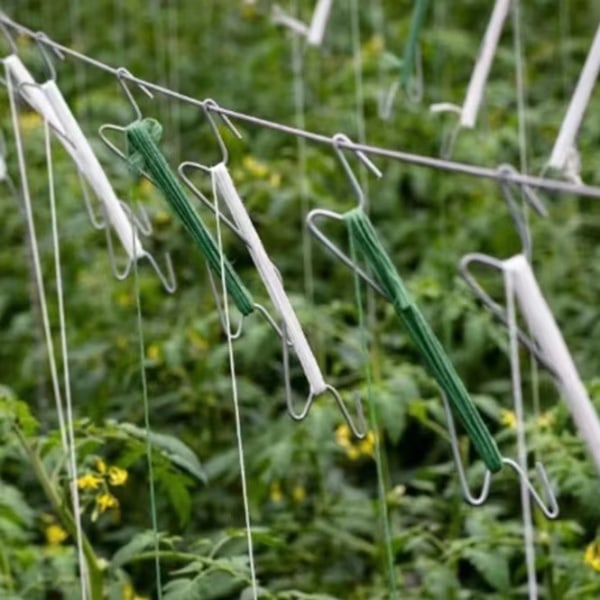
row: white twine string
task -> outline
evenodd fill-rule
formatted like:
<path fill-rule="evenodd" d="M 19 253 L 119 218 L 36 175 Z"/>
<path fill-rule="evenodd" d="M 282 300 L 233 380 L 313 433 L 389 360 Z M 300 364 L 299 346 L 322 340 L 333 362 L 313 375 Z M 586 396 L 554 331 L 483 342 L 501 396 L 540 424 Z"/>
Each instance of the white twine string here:
<path fill-rule="evenodd" d="M 429 108 L 434 112 L 443 112 L 448 111 L 460 114 L 460 127 L 473 128 L 475 125 L 484 94 L 486 84 L 502 30 L 510 8 L 511 0 L 496 0 L 493 11 L 480 48 L 478 57 L 472 73 L 462 107 L 449 103 L 435 103 Z"/>
<path fill-rule="evenodd" d="M 219 200 L 215 170 L 213 168 L 211 175 L 212 192 L 216 218 L 217 240 L 220 256 L 221 283 L 223 299 L 223 307 L 227 339 L 233 402 L 234 406 L 235 423 L 243 501 L 245 524 L 246 529 L 253 600 L 258 600 L 258 590 L 255 567 L 249 503 L 245 466 L 245 459 L 237 384 L 234 352 L 227 289 L 225 275 L 225 258 L 223 250 L 220 217 Z"/>
<path fill-rule="evenodd" d="M 576 145 L 575 141 L 586 109 L 589 103 L 600 69 L 600 25 L 597 30 L 590 50 L 588 54 L 584 65 L 554 146 L 549 162 L 549 166 L 564 171 L 569 165 L 569 161 L 574 151 L 576 152 Z"/>
<path fill-rule="evenodd" d="M 4 59 L 5 68 L 11 75 L 14 81 L 15 87 L 26 102 L 45 120 L 56 130 L 64 135 L 63 129 L 60 121 L 51 106 L 42 90 L 38 87 L 33 77 L 17 55 L 13 54 Z"/>
<path fill-rule="evenodd" d="M 518 331 L 515 307 L 515 292 L 513 279 L 514 271 L 509 266 L 503 270 L 506 299 L 507 321 L 509 338 L 512 390 L 515 414 L 518 462 L 524 473 L 528 472 L 527 455 L 527 446 L 526 442 L 519 353 Z M 532 522 L 531 499 L 529 488 L 524 478 L 520 478 L 520 489 L 522 513 L 524 542 L 528 583 L 528 594 L 530 600 L 537 600 L 537 583 L 535 565 L 534 531 Z"/>
<path fill-rule="evenodd" d="M 558 382 L 577 429 L 587 446 L 590 454 L 600 473 L 600 421 L 578 372 L 557 324 L 542 294 L 529 264 L 523 255 L 518 255 L 504 262 L 504 267 L 512 271 L 515 291 L 518 302 L 532 335 L 546 359 L 553 367 L 558 377 Z"/>
<path fill-rule="evenodd" d="M 21 189 L 31 250 L 35 282 L 41 311 L 44 334 L 55 401 L 62 448 L 68 458 L 67 467 L 73 507 L 73 516 L 76 528 L 77 548 L 81 575 L 80 582 L 82 600 L 88 598 L 86 585 L 87 577 L 86 563 L 83 553 L 83 541 L 76 476 L 77 471 L 72 416 L 63 299 L 60 269 L 60 259 L 56 221 L 53 176 L 50 158 L 49 135 L 49 119 L 44 119 L 48 164 L 48 173 L 57 284 L 57 293 L 59 304 L 59 320 L 65 379 L 65 393 L 67 397 L 67 419 L 65 419 L 62 403 L 62 398 L 51 330 L 46 296 L 28 181 L 26 164 L 20 130 L 10 67 L 7 63 L 8 57 L 4 62 L 6 84 L 9 100 L 10 110 L 21 183 Z"/>
<path fill-rule="evenodd" d="M 250 255 L 263 282 L 273 304 L 284 324 L 285 333 L 292 345 L 304 372 L 312 394 L 318 395 L 326 391 L 327 387 L 316 359 L 283 286 L 278 272 L 271 261 L 239 196 L 225 164 L 222 162 L 211 169 L 212 174 L 215 185 L 229 209 L 230 213 L 247 245 Z"/>
<path fill-rule="evenodd" d="M 333 4 L 333 0 L 317 0 L 310 22 L 308 25 L 302 21 L 286 13 L 280 7 L 275 6 L 273 12 L 273 22 L 277 24 L 283 25 L 296 33 L 305 37 L 309 45 L 316 46 L 321 46 L 323 42 L 328 23 L 329 23 L 331 10 Z"/>
<path fill-rule="evenodd" d="M 78 166 L 82 174 L 88 182 L 105 209 L 107 217 L 118 236 L 130 260 L 135 260 L 145 255 L 142 245 L 128 217 L 120 203 L 108 178 L 85 135 L 62 94 L 54 81 L 50 80 L 42 84 L 42 88 L 65 133 L 66 139 L 59 135 L 59 139 Z"/>
<path fill-rule="evenodd" d="M 61 263 L 59 237 L 56 210 L 54 178 L 51 149 L 50 131 L 48 122 L 44 120 L 45 145 L 47 164 L 52 233 L 53 249 L 55 260 L 56 293 L 57 297 L 60 340 L 63 364 L 64 390 L 64 395 L 66 414 L 66 424 L 68 443 L 68 461 L 69 485 L 71 493 L 73 516 L 76 528 L 76 543 L 81 576 L 80 584 L 83 600 L 87 599 L 87 570 L 83 547 L 83 535 L 81 519 L 80 501 L 77 483 L 78 476 L 77 467 L 76 447 L 73 418 L 68 349 Z"/>

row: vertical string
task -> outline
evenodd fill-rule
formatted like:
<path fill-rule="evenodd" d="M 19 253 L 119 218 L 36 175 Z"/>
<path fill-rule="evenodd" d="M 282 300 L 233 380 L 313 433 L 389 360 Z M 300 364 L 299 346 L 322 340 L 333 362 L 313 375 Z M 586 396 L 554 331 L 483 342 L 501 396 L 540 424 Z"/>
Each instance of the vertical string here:
<path fill-rule="evenodd" d="M 167 77 L 169 87 L 174 90 L 181 91 L 180 86 L 179 53 L 179 29 L 178 6 L 178 0 L 171 0 L 167 13 Z M 174 132 L 174 155 L 178 164 L 181 160 L 181 102 L 169 102 L 170 124 L 170 130 Z"/>
<path fill-rule="evenodd" d="M 512 276 L 511 272 L 505 272 L 505 280 L 509 326 L 512 378 L 516 420 L 518 461 L 525 473 L 527 469 L 527 448 L 525 433 L 517 336 L 516 331 L 517 327 L 514 304 L 514 294 Z M 520 172 L 528 173 L 526 105 L 526 94 L 524 74 L 525 66 L 521 29 L 521 0 L 513 0 L 512 8 L 516 87 L 517 91 L 518 137 Z M 523 529 L 527 574 L 529 599 L 534 600 L 538 597 L 535 558 L 534 536 L 531 509 L 531 498 L 524 482 L 521 478 L 520 484 L 523 524 Z M 530 366 L 534 412 L 537 416 L 539 404 L 539 386 L 537 362 L 530 359 Z M 528 228 L 529 214 L 528 205 L 525 199 L 523 190 L 521 190 L 523 215 L 525 227 Z"/>
<path fill-rule="evenodd" d="M 377 473 L 379 516 L 384 540 L 386 560 L 390 587 L 390 599 L 395 600 L 399 599 L 393 547 L 393 541 L 386 496 L 386 490 L 384 468 L 384 457 L 381 446 L 381 439 L 376 408 L 372 392 L 372 377 L 367 335 L 363 310 L 363 304 L 360 279 L 357 272 L 353 270 L 354 289 L 357 309 L 361 343 L 361 349 L 365 362 L 365 373 L 367 392 L 367 399 L 369 419 L 371 429 L 374 433 L 375 459 Z M 357 254 L 352 233 L 349 232 L 350 257 L 353 263 L 357 263 Z"/>
<path fill-rule="evenodd" d="M 132 235 L 134 248 L 133 257 L 133 271 L 134 291 L 136 307 L 136 320 L 139 345 L 139 355 L 145 431 L 146 455 L 148 467 L 151 522 L 154 540 L 155 564 L 155 578 L 157 589 L 157 599 L 162 599 L 162 585 L 159 552 L 160 548 L 158 528 L 158 521 L 156 505 L 156 495 L 153 462 L 153 449 L 150 437 L 151 429 L 148 388 L 145 361 L 146 356 L 143 323 L 143 317 L 139 278 L 138 263 L 136 257 L 136 248 L 137 238 L 133 221 L 131 221 Z"/>
<path fill-rule="evenodd" d="M 519 350 L 515 309 L 513 274 L 512 270 L 504 269 L 504 277 L 510 354 L 512 389 L 516 422 L 517 451 L 519 465 L 525 474 L 528 470 L 527 459 L 527 448 L 525 436 L 525 429 L 519 357 Z M 531 499 L 525 478 L 519 478 L 523 521 L 523 532 L 528 583 L 528 594 L 529 600 L 536 600 L 538 596 L 535 559 L 534 534 L 532 521 L 531 504 Z"/>
<path fill-rule="evenodd" d="M 26 220 L 27 232 L 31 248 L 33 268 L 37 294 L 40 305 L 43 328 L 56 407 L 58 423 L 63 450 L 68 453 L 68 445 L 62 403 L 62 399 L 52 339 L 45 291 L 36 232 L 32 209 L 25 159 L 19 125 L 16 103 L 14 96 L 12 78 L 9 70 L 5 63 L 5 78 L 11 114 L 11 120 L 15 141 L 21 186 L 22 197 Z"/>
<path fill-rule="evenodd" d="M 301 36 L 290 34 L 292 46 L 293 89 L 295 116 L 295 126 L 302 130 L 306 129 L 305 108 L 305 86 L 304 63 L 303 44 Z M 300 178 L 300 195 L 302 223 L 304 224 L 310 207 L 309 202 L 306 150 L 307 146 L 305 137 L 296 136 L 298 160 L 298 170 Z M 302 243 L 304 286 L 305 294 L 308 298 L 311 305 L 314 304 L 314 276 L 313 272 L 311 236 L 307 227 L 302 226 Z M 292 15 L 297 18 L 299 10 L 298 0 L 294 0 Z"/>
<path fill-rule="evenodd" d="M 227 289 L 225 277 L 225 259 L 222 240 L 219 198 L 217 191 L 216 179 L 213 171 L 211 175 L 211 181 L 215 212 L 217 237 L 217 241 L 220 257 L 220 265 L 224 320 L 227 339 L 230 373 L 236 432 L 237 445 L 241 480 L 244 513 L 249 559 L 249 563 L 253 600 L 258 600 L 258 591 L 255 567 L 250 513 L 245 466 L 245 459 L 236 375 L 235 358 L 233 348 L 233 336 L 231 332 L 231 325 Z"/>
<path fill-rule="evenodd" d="M 83 539 L 79 493 L 77 483 L 77 465 L 76 448 L 73 418 L 68 349 L 65 313 L 59 237 L 56 211 L 54 177 L 50 133 L 50 128 L 47 120 L 44 120 L 44 131 L 51 220 L 53 250 L 55 261 L 56 293 L 57 297 L 60 340 L 63 365 L 64 387 L 64 395 L 66 414 L 66 425 L 68 448 L 68 464 L 69 485 L 72 501 L 73 518 L 76 526 L 76 542 L 78 558 L 80 569 L 80 586 L 82 598 L 87 598 L 87 570 L 83 547 Z"/>
<path fill-rule="evenodd" d="M 364 111 L 365 107 L 363 77 L 362 67 L 363 69 L 361 43 L 360 18 L 359 4 L 358 0 L 349 0 L 350 18 L 351 34 L 353 57 L 353 64 L 355 84 L 355 95 L 357 138 L 360 144 L 366 144 L 366 128 Z M 361 162 L 360 169 L 360 180 L 367 199 L 369 195 L 368 181 L 365 169 Z M 368 211 L 368 201 L 365 209 Z"/>

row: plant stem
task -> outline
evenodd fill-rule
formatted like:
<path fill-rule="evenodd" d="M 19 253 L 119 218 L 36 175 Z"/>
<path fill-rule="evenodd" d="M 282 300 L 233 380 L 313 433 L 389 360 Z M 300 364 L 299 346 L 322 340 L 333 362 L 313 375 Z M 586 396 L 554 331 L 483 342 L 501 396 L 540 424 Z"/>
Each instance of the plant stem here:
<path fill-rule="evenodd" d="M 29 443 L 18 426 L 14 424 L 13 429 L 20 444 L 27 455 L 32 466 L 34 473 L 46 496 L 68 533 L 75 539 L 78 534 L 73 516 L 62 501 L 46 473 L 39 456 Z M 89 587 L 91 595 L 91 600 L 103 600 L 103 577 L 94 551 L 86 535 L 82 532 L 83 549 L 88 568 L 89 578 Z"/>

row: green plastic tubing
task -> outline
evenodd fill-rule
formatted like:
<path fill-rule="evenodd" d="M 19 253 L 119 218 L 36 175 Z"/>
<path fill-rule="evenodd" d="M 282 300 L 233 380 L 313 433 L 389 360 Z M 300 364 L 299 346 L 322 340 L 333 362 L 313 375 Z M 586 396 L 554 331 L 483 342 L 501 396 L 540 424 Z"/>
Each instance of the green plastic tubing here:
<path fill-rule="evenodd" d="M 351 241 L 358 253 L 362 255 L 372 270 L 375 277 L 387 295 L 401 321 L 408 331 L 410 337 L 418 348 L 428 370 L 446 394 L 453 410 L 460 420 L 479 455 L 491 472 L 498 472 L 502 467 L 502 458 L 495 441 L 485 424 L 445 351 L 417 306 L 410 297 L 403 282 L 380 241 L 372 224 L 362 209 L 358 208 L 343 214 Z"/>
<path fill-rule="evenodd" d="M 144 169 L 149 173 L 174 212 L 186 229 L 201 251 L 210 268 L 216 276 L 221 277 L 221 254 L 215 241 L 189 201 L 182 185 L 159 148 L 158 143 L 162 134 L 162 125 L 157 121 L 149 118 L 133 122 L 125 129 L 129 146 L 129 158 L 131 166 L 137 173 Z M 242 315 L 247 315 L 254 311 L 254 301 L 229 262 L 225 258 L 224 265 L 226 286 L 229 294 Z"/>

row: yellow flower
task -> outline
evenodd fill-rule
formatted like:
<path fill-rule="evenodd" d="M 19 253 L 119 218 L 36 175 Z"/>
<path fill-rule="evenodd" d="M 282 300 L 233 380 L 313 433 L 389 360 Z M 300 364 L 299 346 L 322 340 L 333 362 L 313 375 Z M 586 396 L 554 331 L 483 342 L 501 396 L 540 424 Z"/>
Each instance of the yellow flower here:
<path fill-rule="evenodd" d="M 346 451 L 346 455 L 350 460 L 354 461 L 359 459 L 361 455 L 359 448 L 356 446 L 349 446 Z"/>
<path fill-rule="evenodd" d="M 550 411 L 546 411 L 539 416 L 537 421 L 539 428 L 547 428 L 547 429 L 551 428 L 554 423 L 555 419 L 554 413 Z"/>
<path fill-rule="evenodd" d="M 275 481 L 270 484 L 270 498 L 273 503 L 278 503 L 282 502 L 283 498 L 283 494 L 281 489 L 280 482 Z"/>
<path fill-rule="evenodd" d="M 66 540 L 68 536 L 67 532 L 59 525 L 53 524 L 47 527 L 45 531 L 45 535 L 48 545 L 54 546 L 59 545 Z"/>
<path fill-rule="evenodd" d="M 147 197 L 152 195 L 154 191 L 154 187 L 152 183 L 147 179 L 144 176 L 139 183 L 140 191 L 142 195 Z"/>
<path fill-rule="evenodd" d="M 251 175 L 256 178 L 265 178 L 268 174 L 268 169 L 265 164 L 260 162 L 250 155 L 244 157 L 242 162 L 243 166 L 248 172 Z"/>
<path fill-rule="evenodd" d="M 593 569 L 600 572 L 600 541 L 598 539 L 588 545 L 585 551 L 584 556 L 584 563 L 588 565 Z"/>
<path fill-rule="evenodd" d="M 118 499 L 110 493 L 106 492 L 96 497 L 96 503 L 98 511 L 101 512 L 118 507 Z"/>
<path fill-rule="evenodd" d="M 508 410 L 501 410 L 500 420 L 501 424 L 508 428 L 512 429 L 516 429 L 516 416 L 514 411 Z"/>
<path fill-rule="evenodd" d="M 361 440 L 355 442 L 351 438 L 351 434 L 349 426 L 346 424 L 342 424 L 336 430 L 336 443 L 346 450 L 346 456 L 351 460 L 357 460 L 364 456 L 373 456 L 375 444 L 375 435 L 372 431 L 368 431 L 365 437 Z"/>
<path fill-rule="evenodd" d="M 292 496 L 295 502 L 300 503 L 304 501 L 306 497 L 306 491 L 305 487 L 299 484 L 294 487 L 292 492 Z"/>
<path fill-rule="evenodd" d="M 99 474 L 104 475 L 107 473 L 107 468 L 106 463 L 100 458 L 96 460 L 96 470 L 97 470 Z"/>
<path fill-rule="evenodd" d="M 344 448 L 348 448 L 351 444 L 350 437 L 350 430 L 348 424 L 345 424 L 338 426 L 335 433 L 336 443 Z"/>
<path fill-rule="evenodd" d="M 152 344 L 148 347 L 147 354 L 148 358 L 151 360 L 155 361 L 159 361 L 160 360 L 161 354 L 160 347 L 156 344 Z"/>
<path fill-rule="evenodd" d="M 281 180 L 282 178 L 280 173 L 272 173 L 269 179 L 269 183 L 271 187 L 278 188 L 281 186 Z"/>
<path fill-rule="evenodd" d="M 96 490 L 102 482 L 102 478 L 93 474 L 89 473 L 78 478 L 77 483 L 78 488 L 84 490 L 88 489 L 92 490 Z"/>
<path fill-rule="evenodd" d="M 159 211 L 155 216 L 155 222 L 159 225 L 164 225 L 168 224 L 171 220 L 171 216 L 168 212 L 164 211 Z"/>
<path fill-rule="evenodd" d="M 374 57 L 379 55 L 382 53 L 384 46 L 384 42 L 382 36 L 378 35 L 373 35 L 363 46 L 363 57 L 366 59 Z"/>
<path fill-rule="evenodd" d="M 122 469 L 116 466 L 111 466 L 108 470 L 108 480 L 111 486 L 118 486 L 123 485 L 126 483 L 128 476 L 128 472 L 124 469 Z"/>
<path fill-rule="evenodd" d="M 368 431 L 364 439 L 359 442 L 359 450 L 362 455 L 369 456 L 373 456 L 375 444 L 375 436 L 372 431 Z"/>

